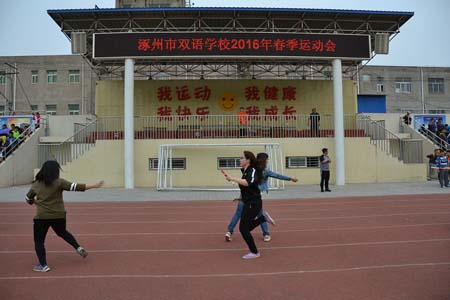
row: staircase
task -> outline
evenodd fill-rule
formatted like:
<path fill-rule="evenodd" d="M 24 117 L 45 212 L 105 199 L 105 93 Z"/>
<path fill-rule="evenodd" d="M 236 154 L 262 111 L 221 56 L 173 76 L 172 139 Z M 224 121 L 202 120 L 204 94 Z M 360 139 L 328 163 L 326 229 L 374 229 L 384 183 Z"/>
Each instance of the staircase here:
<path fill-rule="evenodd" d="M 400 125 L 403 131 L 413 131 L 419 135 L 425 140 L 434 145 L 435 148 L 438 148 L 450 151 L 450 145 L 447 140 L 445 140 L 440 137 L 433 132 L 429 130 L 426 126 L 422 126 L 417 120 L 414 120 L 414 124 L 411 126 L 412 125 L 407 125 L 402 122 L 401 125 Z M 416 128 L 420 128 L 418 130 L 414 129 Z"/>
<path fill-rule="evenodd" d="M 409 164 L 424 163 L 424 158 L 422 140 L 412 138 L 411 134 L 394 134 L 378 122 L 365 115 L 358 115 L 356 122 L 357 128 L 364 130 L 365 134 L 370 137 L 371 143 L 380 150 L 404 163 Z"/>
<path fill-rule="evenodd" d="M 95 139 L 92 138 L 93 134 L 97 132 L 98 122 L 99 121 L 95 120 L 85 124 L 79 125 L 74 135 L 59 143 L 40 143 L 38 146 L 38 164 L 41 165 L 48 160 L 57 160 L 61 166 L 66 165 L 71 162 L 78 159 L 84 155 L 95 146 Z"/>

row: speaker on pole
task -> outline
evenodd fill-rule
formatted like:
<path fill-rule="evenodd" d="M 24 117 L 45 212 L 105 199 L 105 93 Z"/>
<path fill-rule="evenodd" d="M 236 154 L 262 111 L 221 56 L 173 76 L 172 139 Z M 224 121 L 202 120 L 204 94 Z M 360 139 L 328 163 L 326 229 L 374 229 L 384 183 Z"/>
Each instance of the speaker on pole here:
<path fill-rule="evenodd" d="M 375 36 L 375 53 L 378 54 L 388 54 L 389 52 L 389 34 L 387 33 L 377 33 Z"/>
<path fill-rule="evenodd" d="M 71 44 L 72 54 L 84 54 L 87 52 L 86 45 L 86 32 L 73 32 L 71 35 Z"/>

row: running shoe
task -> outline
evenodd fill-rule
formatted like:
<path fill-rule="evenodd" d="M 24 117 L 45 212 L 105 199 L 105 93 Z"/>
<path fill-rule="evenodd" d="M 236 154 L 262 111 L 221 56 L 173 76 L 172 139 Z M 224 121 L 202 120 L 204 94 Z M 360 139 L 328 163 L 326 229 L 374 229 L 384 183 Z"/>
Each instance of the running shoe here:
<path fill-rule="evenodd" d="M 33 271 L 38 272 L 47 272 L 51 270 L 47 265 L 43 265 L 45 266 L 38 264 L 40 265 L 37 265 L 33 267 Z"/>
<path fill-rule="evenodd" d="M 260 257 L 260 253 L 259 252 L 255 254 L 255 253 L 250 252 L 250 253 L 247 254 L 242 257 L 242 258 L 248 260 L 248 259 L 252 259 L 259 258 Z"/>
<path fill-rule="evenodd" d="M 274 226 L 276 226 L 276 224 L 275 220 L 271 217 L 267 211 L 264 211 L 264 214 L 266 221 Z"/>
<path fill-rule="evenodd" d="M 227 232 L 225 235 L 225 239 L 227 242 L 231 242 L 232 240 L 231 235 L 232 237 L 232 233 L 231 232 Z"/>
<path fill-rule="evenodd" d="M 83 248 L 82 247 L 78 247 L 76 250 L 77 253 L 84 258 L 86 258 L 88 255 L 87 251 Z"/>
<path fill-rule="evenodd" d="M 270 242 L 271 240 L 271 236 L 269 235 L 265 235 L 263 239 L 264 239 L 264 242 Z"/>

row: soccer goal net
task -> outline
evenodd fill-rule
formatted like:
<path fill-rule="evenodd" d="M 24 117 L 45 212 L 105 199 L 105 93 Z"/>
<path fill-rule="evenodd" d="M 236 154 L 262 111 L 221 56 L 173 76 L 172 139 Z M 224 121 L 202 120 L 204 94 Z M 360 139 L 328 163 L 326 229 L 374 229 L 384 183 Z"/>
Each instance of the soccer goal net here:
<path fill-rule="evenodd" d="M 255 153 L 264 152 L 268 154 L 269 158 L 267 167 L 278 174 L 284 171 L 281 146 L 277 143 L 241 143 L 239 144 L 161 144 L 159 148 L 157 166 L 157 190 L 161 191 L 168 190 L 183 190 L 224 191 L 237 190 L 239 189 L 237 185 L 226 182 L 220 172 L 222 169 L 230 173 L 234 176 L 240 176 L 239 162 L 239 158 L 244 150 L 249 150 Z M 269 188 L 272 190 L 284 189 L 285 186 L 283 181 L 269 178 Z"/>

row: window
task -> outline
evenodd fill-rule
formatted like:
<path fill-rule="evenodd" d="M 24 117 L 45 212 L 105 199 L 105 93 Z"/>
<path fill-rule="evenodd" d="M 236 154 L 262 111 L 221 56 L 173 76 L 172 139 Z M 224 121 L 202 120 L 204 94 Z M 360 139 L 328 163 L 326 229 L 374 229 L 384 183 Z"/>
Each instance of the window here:
<path fill-rule="evenodd" d="M 5 115 L 5 106 L 4 105 L 0 105 L 0 115 L 3 116 Z"/>
<path fill-rule="evenodd" d="M 240 168 L 240 159 L 239 157 L 235 158 L 219 158 L 217 159 L 218 163 L 218 169 L 233 169 Z"/>
<path fill-rule="evenodd" d="M 47 115 L 56 115 L 57 109 L 57 105 L 46 105 L 46 109 Z"/>
<path fill-rule="evenodd" d="M 428 85 L 429 93 L 432 94 L 444 94 L 444 78 L 428 78 Z"/>
<path fill-rule="evenodd" d="M 385 89 L 384 91 L 384 77 L 377 77 L 377 92 L 380 93 L 384 93 Z"/>
<path fill-rule="evenodd" d="M 361 78 L 363 82 L 364 81 L 370 81 L 371 79 L 370 75 L 366 74 L 363 74 Z"/>
<path fill-rule="evenodd" d="M 296 156 L 294 157 L 286 157 L 286 168 L 294 169 L 297 168 L 318 168 L 319 166 L 319 157 L 315 156 L 309 157 L 304 157 Z"/>
<path fill-rule="evenodd" d="M 57 81 L 57 71 L 55 70 L 48 70 L 47 73 L 47 82 L 50 84 L 56 83 Z"/>
<path fill-rule="evenodd" d="M 31 83 L 33 84 L 37 84 L 38 82 L 38 71 L 36 70 L 32 70 L 31 73 Z"/>
<path fill-rule="evenodd" d="M 38 110 L 38 105 L 31 105 L 31 108 L 32 112 L 37 112 Z"/>
<path fill-rule="evenodd" d="M 412 87 L 411 78 L 403 77 L 405 78 L 401 77 L 400 78 L 396 78 L 395 92 L 398 93 L 411 93 Z"/>
<path fill-rule="evenodd" d="M 78 70 L 69 70 L 69 83 L 80 83 L 80 71 Z"/>
<path fill-rule="evenodd" d="M 6 85 L 6 72 L 4 71 L 0 71 L 0 85 Z"/>
<path fill-rule="evenodd" d="M 69 115 L 79 115 L 80 113 L 80 105 L 78 104 L 70 104 L 68 105 Z"/>
<path fill-rule="evenodd" d="M 171 165 L 169 160 L 169 164 L 168 166 L 169 170 L 171 166 L 172 170 L 185 170 L 186 168 L 186 158 L 172 158 L 171 163 Z M 158 159 L 156 158 L 149 158 L 149 170 L 158 170 Z"/>

